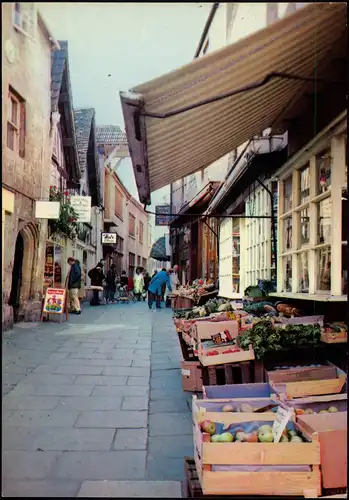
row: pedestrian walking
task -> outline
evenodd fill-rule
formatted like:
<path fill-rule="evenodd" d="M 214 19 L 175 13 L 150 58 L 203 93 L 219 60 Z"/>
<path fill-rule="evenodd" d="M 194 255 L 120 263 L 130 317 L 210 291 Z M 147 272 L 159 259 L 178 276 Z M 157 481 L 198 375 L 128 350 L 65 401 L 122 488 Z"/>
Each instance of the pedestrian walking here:
<path fill-rule="evenodd" d="M 101 305 L 99 299 L 99 292 L 104 290 L 103 289 L 103 282 L 105 278 L 101 264 L 99 263 L 97 266 L 89 271 L 88 275 L 91 280 L 91 288 L 93 291 L 93 296 L 90 302 L 91 307 L 92 306 L 97 306 Z"/>
<path fill-rule="evenodd" d="M 156 303 L 156 308 L 159 309 L 161 308 L 161 298 L 162 290 L 165 285 L 165 288 L 168 282 L 169 290 L 172 291 L 171 286 L 169 282 L 169 276 L 166 271 L 162 270 L 162 271 L 156 273 L 149 284 L 148 289 L 148 305 L 149 309 L 152 309 L 152 305 L 155 299 Z"/>
<path fill-rule="evenodd" d="M 81 272 L 81 285 L 78 293 L 78 297 L 80 305 L 80 310 L 81 308 L 81 302 L 85 300 L 86 295 L 85 288 L 86 275 L 85 271 L 81 268 L 81 265 L 79 260 L 76 260 L 76 263 L 80 266 Z"/>
<path fill-rule="evenodd" d="M 167 283 L 165 283 L 162 285 L 161 292 L 161 302 L 164 302 L 165 300 L 165 295 L 166 291 Z M 166 268 L 162 268 L 162 272 L 168 273 L 167 272 Z"/>
<path fill-rule="evenodd" d="M 134 294 L 137 299 L 137 301 L 140 301 L 142 295 L 144 290 L 144 278 L 140 268 L 137 268 L 136 271 L 134 278 Z"/>
<path fill-rule="evenodd" d="M 73 257 L 69 257 L 67 262 L 70 266 L 70 269 L 68 275 L 67 285 L 69 297 L 69 309 L 71 314 L 81 314 L 80 302 L 78 296 L 79 290 L 81 286 L 81 269 L 79 264 Z"/>
<path fill-rule="evenodd" d="M 147 292 L 148 290 L 149 283 L 150 283 L 152 278 L 150 276 L 148 272 L 146 272 L 144 276 L 144 291 Z"/>
<path fill-rule="evenodd" d="M 112 264 L 107 274 L 106 279 L 106 303 L 108 304 L 114 301 L 114 298 L 116 290 L 116 268 L 115 264 Z"/>
<path fill-rule="evenodd" d="M 122 271 L 120 279 L 120 283 L 122 287 L 127 287 L 128 285 L 128 279 L 126 271 Z"/>

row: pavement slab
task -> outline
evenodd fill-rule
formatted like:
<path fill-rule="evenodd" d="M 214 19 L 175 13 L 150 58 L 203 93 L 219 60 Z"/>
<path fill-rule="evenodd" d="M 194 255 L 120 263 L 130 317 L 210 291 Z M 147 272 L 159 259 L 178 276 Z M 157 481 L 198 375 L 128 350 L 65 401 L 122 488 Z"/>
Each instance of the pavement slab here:
<path fill-rule="evenodd" d="M 45 480 L 19 480 L 4 480 L 2 483 L 2 495 L 5 497 L 18 497 L 22 498 L 31 497 L 37 497 L 52 498 L 61 497 L 72 498 L 76 497 L 81 487 L 81 482 L 79 481 Z"/>
<path fill-rule="evenodd" d="M 88 498 L 91 497 L 97 497 L 118 498 L 122 497 L 127 498 L 135 497 L 148 498 L 181 498 L 181 483 L 178 481 L 139 481 L 135 482 L 123 481 L 84 481 L 78 494 L 78 497 Z"/>

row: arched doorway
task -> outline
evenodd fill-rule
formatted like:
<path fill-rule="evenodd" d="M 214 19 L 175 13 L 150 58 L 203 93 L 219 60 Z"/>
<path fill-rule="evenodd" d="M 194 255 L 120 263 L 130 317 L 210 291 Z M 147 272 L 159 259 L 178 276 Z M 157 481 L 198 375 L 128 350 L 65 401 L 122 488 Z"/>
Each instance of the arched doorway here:
<path fill-rule="evenodd" d="M 14 260 L 12 275 L 12 282 L 11 291 L 9 299 L 9 305 L 13 307 L 13 313 L 14 321 L 16 322 L 18 318 L 18 314 L 20 303 L 20 296 L 22 281 L 23 266 L 24 250 L 24 241 L 21 233 L 19 233 L 16 240 Z"/>

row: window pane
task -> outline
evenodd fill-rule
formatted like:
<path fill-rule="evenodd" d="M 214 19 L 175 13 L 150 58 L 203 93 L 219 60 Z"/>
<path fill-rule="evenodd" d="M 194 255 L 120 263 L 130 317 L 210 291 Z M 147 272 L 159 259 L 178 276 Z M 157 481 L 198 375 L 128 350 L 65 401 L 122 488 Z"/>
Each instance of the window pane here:
<path fill-rule="evenodd" d="M 299 278 L 300 276 L 299 285 L 299 291 L 303 293 L 308 293 L 309 291 L 309 280 L 308 259 L 308 252 L 304 252 L 304 253 L 299 254 Z"/>
<path fill-rule="evenodd" d="M 7 123 L 7 147 L 12 150 L 14 151 L 15 141 L 15 130 L 11 124 L 9 123 Z"/>
<path fill-rule="evenodd" d="M 18 104 L 16 100 L 12 99 L 11 100 L 11 120 L 14 125 L 18 126 Z"/>
<path fill-rule="evenodd" d="M 330 248 L 326 248 L 318 251 L 318 267 L 319 271 L 318 280 L 318 290 L 329 291 L 331 290 L 331 252 Z"/>
<path fill-rule="evenodd" d="M 292 217 L 290 216 L 291 217 L 287 217 L 284 222 L 285 223 L 284 242 L 284 251 L 291 250 L 292 248 Z"/>
<path fill-rule="evenodd" d="M 289 292 L 293 291 L 292 290 L 292 256 L 288 256 L 284 258 L 284 275 L 285 277 L 284 282 L 284 291 Z"/>
<path fill-rule="evenodd" d="M 317 155 L 316 158 L 317 180 L 318 184 L 317 189 L 317 194 L 323 193 L 327 191 L 331 184 L 331 171 L 332 161 L 330 148 Z"/>
<path fill-rule="evenodd" d="M 318 204 L 318 244 L 327 243 L 331 243 L 331 223 L 332 203 L 330 198 L 328 198 Z"/>
<path fill-rule="evenodd" d="M 292 209 L 292 176 L 288 177 L 283 183 L 284 204 L 284 214 Z"/>
<path fill-rule="evenodd" d="M 301 245 L 305 245 L 309 243 L 309 210 L 308 208 L 303 210 L 300 213 L 300 218 L 301 238 Z"/>
<path fill-rule="evenodd" d="M 310 193 L 310 176 L 309 172 L 310 172 L 309 166 L 307 166 L 307 167 L 301 170 L 300 173 L 300 204 L 306 203 L 309 199 Z"/>

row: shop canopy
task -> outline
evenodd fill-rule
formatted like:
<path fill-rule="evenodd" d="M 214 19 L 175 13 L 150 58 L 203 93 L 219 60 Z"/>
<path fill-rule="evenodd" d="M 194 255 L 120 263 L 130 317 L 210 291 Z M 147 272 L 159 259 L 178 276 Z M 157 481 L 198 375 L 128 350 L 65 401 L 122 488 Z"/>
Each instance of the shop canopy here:
<path fill-rule="evenodd" d="M 260 31 L 233 44 L 197 59 L 177 70 L 136 87 L 129 92 L 120 93 L 130 152 L 141 202 L 149 205 L 151 192 L 206 167 L 274 124 L 299 95 L 302 87 L 322 75 L 328 79 L 332 76 L 326 73 L 326 58 L 336 42 L 341 40 L 346 28 L 346 3 L 319 3 L 315 2 Z M 216 99 L 228 93 L 229 97 Z"/>
<path fill-rule="evenodd" d="M 170 261 L 170 255 L 167 254 L 167 249 L 168 245 L 166 243 L 166 235 L 165 235 L 156 240 L 153 245 L 150 253 L 150 257 L 156 260 L 161 262 L 165 262 Z"/>

